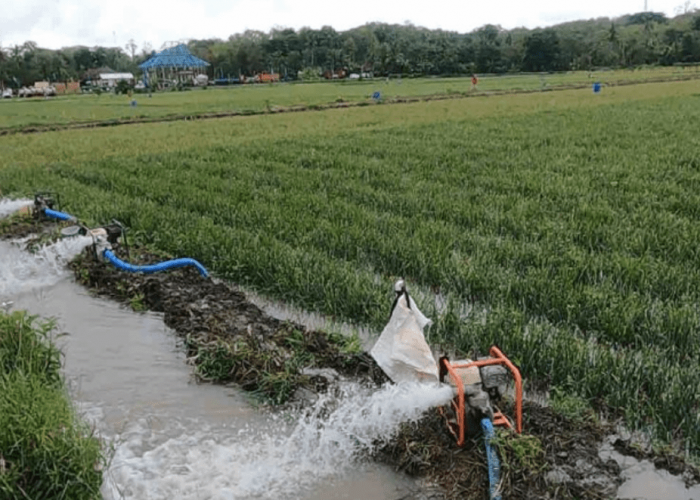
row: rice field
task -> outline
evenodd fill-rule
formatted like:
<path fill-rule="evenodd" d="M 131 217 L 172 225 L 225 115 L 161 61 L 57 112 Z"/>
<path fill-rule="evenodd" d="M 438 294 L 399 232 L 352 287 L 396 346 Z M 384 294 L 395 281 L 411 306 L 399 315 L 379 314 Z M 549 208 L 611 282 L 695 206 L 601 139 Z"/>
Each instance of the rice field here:
<path fill-rule="evenodd" d="M 198 89 L 186 92 L 159 92 L 150 97 L 144 93 L 131 96 L 110 94 L 66 96 L 49 99 L 24 99 L 0 100 L 0 132 L 39 126 L 56 126 L 80 123 L 167 118 L 215 113 L 229 113 L 252 114 L 291 106 L 313 107 L 342 102 L 351 103 L 372 102 L 373 92 L 379 92 L 383 100 L 440 95 L 473 95 L 470 78 L 380 79 L 375 80 L 307 83 L 286 83 L 271 85 L 246 85 L 223 88 L 211 87 L 205 91 Z M 663 79 L 700 78 L 700 73 L 697 68 L 660 67 L 647 69 L 547 74 L 520 74 L 480 77 L 477 93 L 512 92 L 564 88 L 574 86 L 590 86 L 594 81 L 607 85 Z M 131 105 L 131 100 L 136 100 L 136 107 Z"/>
<path fill-rule="evenodd" d="M 132 227 L 131 237 L 174 255 L 198 258 L 217 275 L 251 287 L 267 295 L 340 319 L 380 329 L 387 319 L 394 279 L 405 276 L 423 311 L 436 321 L 428 340 L 469 351 L 497 344 L 518 363 L 529 382 L 553 385 L 626 419 L 629 426 L 646 430 L 696 456 L 700 455 L 700 219 L 700 141 L 696 128 L 700 115 L 700 90 L 696 81 L 607 88 L 598 96 L 588 89 L 286 114 L 126 126 L 113 128 L 0 137 L 0 194 L 30 196 L 35 189 L 60 191 L 65 210 L 95 224 L 117 218 Z"/>

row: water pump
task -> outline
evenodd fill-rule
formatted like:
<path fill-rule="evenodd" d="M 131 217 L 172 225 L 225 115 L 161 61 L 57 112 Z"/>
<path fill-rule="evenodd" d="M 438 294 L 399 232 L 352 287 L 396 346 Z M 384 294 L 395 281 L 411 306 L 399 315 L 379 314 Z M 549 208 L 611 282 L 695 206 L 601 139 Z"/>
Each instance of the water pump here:
<path fill-rule="evenodd" d="M 196 260 L 189 258 L 181 258 L 150 265 L 133 265 L 120 259 L 111 249 L 118 243 L 119 238 L 123 238 L 128 259 L 130 258 L 125 226 L 114 218 L 111 224 L 91 229 L 79 223 L 77 218 L 69 214 L 51 209 L 54 203 L 54 193 L 38 193 L 35 197 L 36 213 L 52 219 L 77 222 L 74 226 L 63 228 L 61 232 L 63 236 L 67 237 L 79 235 L 90 235 L 93 241 L 92 249 L 95 259 L 102 261 L 108 261 L 122 271 L 144 273 L 153 273 L 186 266 L 194 266 L 203 277 L 207 278 L 209 274 L 205 267 Z"/>
<path fill-rule="evenodd" d="M 518 433 L 522 433 L 522 380 L 519 369 L 504 355 L 498 347 L 492 346 L 488 357 L 479 358 L 475 361 L 468 360 L 451 362 L 446 356 L 439 359 L 440 381 L 450 383 L 455 389 L 455 398 L 448 407 L 440 409 L 450 431 L 456 438 L 458 446 L 464 446 L 467 437 L 476 434 L 479 429 L 479 422 L 486 417 L 495 425 L 513 428 Z M 502 398 L 511 376 L 515 382 L 515 413 L 513 422 L 499 411 L 494 411 L 494 404 Z"/>
<path fill-rule="evenodd" d="M 90 229 L 84 228 L 85 232 L 80 234 L 90 235 L 93 239 L 93 250 L 94 256 L 97 260 L 104 261 L 105 250 L 110 250 L 119 243 L 119 239 L 122 237 L 127 256 L 130 257 L 125 225 L 114 218 L 111 223 L 98 228 Z"/>
<path fill-rule="evenodd" d="M 45 218 L 56 219 L 62 221 L 69 221 L 78 222 L 75 217 L 55 209 L 59 204 L 59 197 L 58 193 L 46 191 L 48 192 L 36 192 L 34 199 L 33 215 L 37 218 Z"/>
<path fill-rule="evenodd" d="M 518 368 L 495 346 L 491 348 L 489 357 L 451 362 L 446 355 L 437 361 L 425 339 L 423 328 L 433 323 L 423 315 L 409 295 L 404 280 L 398 280 L 394 287 L 396 294 L 389 321 L 370 353 L 380 367 L 394 383 L 415 382 L 446 383 L 452 386 L 455 397 L 451 404 L 440 410 L 445 418 L 449 429 L 456 437 L 458 446 L 464 445 L 467 437 L 479 432 L 480 422 L 485 419 L 494 424 L 514 428 L 519 434 L 522 430 L 522 381 Z M 504 393 L 512 375 L 515 382 L 515 424 L 494 407 Z"/>
<path fill-rule="evenodd" d="M 39 192 L 35 193 L 34 200 L 34 214 L 39 215 L 43 214 L 44 210 L 48 208 L 52 210 L 57 210 L 60 205 L 60 199 L 59 194 L 55 192 L 46 191 L 44 192 Z"/>

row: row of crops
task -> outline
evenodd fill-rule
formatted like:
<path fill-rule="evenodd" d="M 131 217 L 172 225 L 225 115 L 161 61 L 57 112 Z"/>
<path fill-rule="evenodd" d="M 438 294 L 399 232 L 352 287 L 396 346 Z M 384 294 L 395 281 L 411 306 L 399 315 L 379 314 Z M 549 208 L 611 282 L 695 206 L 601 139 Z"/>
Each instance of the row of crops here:
<path fill-rule="evenodd" d="M 625 70 L 590 72 L 583 71 L 551 74 L 514 74 L 480 77 L 477 90 L 472 89 L 471 78 L 442 78 L 388 79 L 380 78 L 357 82 L 352 81 L 238 86 L 234 88 L 184 92 L 162 92 L 151 95 L 137 94 L 131 97 L 110 94 L 102 96 L 85 95 L 33 100 L 29 99 L 4 100 L 0 109 L 0 132 L 38 126 L 51 126 L 90 122 L 108 122 L 116 120 L 162 119 L 175 116 L 186 117 L 209 113 L 260 113 L 279 107 L 302 106 L 315 107 L 332 103 L 354 103 L 372 100 L 371 96 L 377 91 L 383 100 L 390 100 L 400 97 L 422 97 L 434 95 L 473 95 L 477 93 L 535 91 L 578 86 L 591 86 L 595 81 L 606 85 L 617 85 L 632 82 L 700 78 L 700 73 L 693 69 L 674 67 L 659 67 L 640 70 Z"/>
<path fill-rule="evenodd" d="M 662 440 L 683 442 L 689 452 L 700 454 L 700 257 L 697 243 L 700 239 L 700 144 L 695 125 L 700 117 L 700 101 L 691 91 L 682 96 L 522 113 L 512 116 L 470 118 L 470 100 L 451 103 L 454 114 L 463 111 L 463 118 L 426 124 L 417 112 L 410 121 L 362 130 L 341 125 L 291 138 L 274 131 L 246 142 L 220 141 L 180 147 L 171 127 L 161 128 L 161 145 L 141 154 L 132 151 L 73 162 L 69 157 L 46 164 L 39 159 L 0 166 L 0 188 L 4 193 L 30 194 L 36 188 L 59 190 L 69 211 L 96 223 L 118 218 L 133 228 L 132 237 L 178 256 L 196 257 L 220 276 L 254 287 L 264 293 L 334 317 L 380 328 L 387 318 L 392 282 L 401 275 L 418 291 L 422 308 L 437 320 L 429 339 L 466 350 L 497 344 L 520 365 L 528 380 L 550 383 L 624 416 L 631 426 L 653 430 Z M 125 140 L 137 131 L 114 129 Z M 220 128 L 229 122 L 196 125 Z M 421 105 L 429 115 L 431 103 Z"/>

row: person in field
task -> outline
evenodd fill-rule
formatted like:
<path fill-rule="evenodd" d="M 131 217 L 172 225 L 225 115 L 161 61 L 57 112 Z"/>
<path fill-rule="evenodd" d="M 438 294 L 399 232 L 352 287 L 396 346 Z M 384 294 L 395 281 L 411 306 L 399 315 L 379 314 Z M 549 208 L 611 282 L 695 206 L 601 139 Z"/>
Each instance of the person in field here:
<path fill-rule="evenodd" d="M 472 74 L 471 81 L 472 85 L 471 90 L 473 91 L 477 90 L 478 79 L 476 75 L 474 74 Z"/>

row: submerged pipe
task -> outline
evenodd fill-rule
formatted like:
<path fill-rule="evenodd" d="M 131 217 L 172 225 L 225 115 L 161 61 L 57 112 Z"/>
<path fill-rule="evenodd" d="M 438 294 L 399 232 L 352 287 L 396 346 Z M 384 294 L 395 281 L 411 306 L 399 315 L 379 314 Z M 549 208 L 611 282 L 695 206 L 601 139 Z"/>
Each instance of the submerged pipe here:
<path fill-rule="evenodd" d="M 47 207 L 43 211 L 46 216 L 49 217 L 64 221 L 77 220 L 75 217 L 60 211 L 53 210 Z"/>
<path fill-rule="evenodd" d="M 495 435 L 492 423 L 488 418 L 481 419 L 481 425 L 484 435 L 484 439 L 488 464 L 488 472 L 490 487 L 490 500 L 501 500 L 501 496 L 498 491 L 500 471 L 500 463 L 496 452 L 491 443 L 491 442 Z"/>
<path fill-rule="evenodd" d="M 130 264 L 119 259 L 111 250 L 108 249 L 104 251 L 104 257 L 110 261 L 117 268 L 124 271 L 131 272 L 154 273 L 174 268 L 184 267 L 190 265 L 196 267 L 197 269 L 203 277 L 208 277 L 208 273 L 204 266 L 194 259 L 188 258 L 183 258 L 167 261 L 152 265 L 140 266 Z"/>

